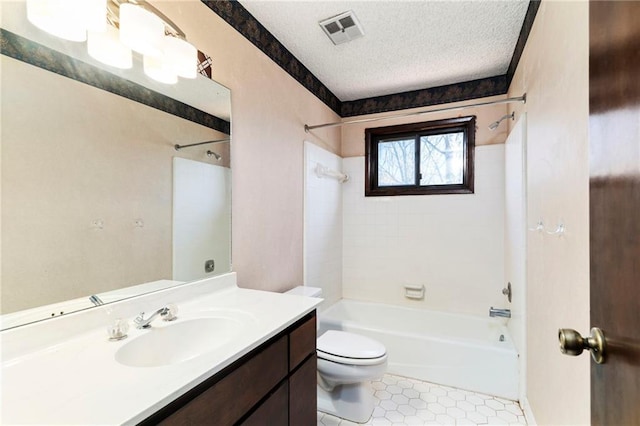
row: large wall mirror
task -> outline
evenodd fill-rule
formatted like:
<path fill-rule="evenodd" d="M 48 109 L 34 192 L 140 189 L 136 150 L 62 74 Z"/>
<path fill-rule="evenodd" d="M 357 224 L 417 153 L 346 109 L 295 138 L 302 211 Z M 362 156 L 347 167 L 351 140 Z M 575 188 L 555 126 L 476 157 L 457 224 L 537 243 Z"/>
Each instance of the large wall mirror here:
<path fill-rule="evenodd" d="M 4 329 L 93 307 L 97 303 L 108 303 L 231 270 L 231 248 L 230 91 L 203 75 L 164 88 L 141 73 L 140 58 L 134 58 L 134 68 L 118 72 L 99 65 L 86 56 L 84 43 L 63 42 L 30 27 L 25 18 L 25 3 L 2 2 L 1 108 L 1 223 L 0 311 Z M 207 141 L 219 142 L 175 150 L 175 145 L 189 145 Z"/>

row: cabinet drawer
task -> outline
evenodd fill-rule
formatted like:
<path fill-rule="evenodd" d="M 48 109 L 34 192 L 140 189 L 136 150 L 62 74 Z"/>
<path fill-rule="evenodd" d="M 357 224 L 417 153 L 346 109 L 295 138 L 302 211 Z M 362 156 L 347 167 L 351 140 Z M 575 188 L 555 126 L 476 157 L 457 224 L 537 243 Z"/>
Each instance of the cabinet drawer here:
<path fill-rule="evenodd" d="M 296 328 L 291 331 L 289 337 L 290 341 L 289 348 L 289 370 L 292 370 L 311 354 L 316 352 L 316 316 L 314 311 L 312 315 L 305 320 Z"/>
<path fill-rule="evenodd" d="M 242 417 L 287 375 L 287 336 L 283 336 L 256 355 L 239 366 L 223 378 L 187 403 L 161 422 L 164 425 L 190 425 L 213 424 L 222 426 L 234 424 Z"/>

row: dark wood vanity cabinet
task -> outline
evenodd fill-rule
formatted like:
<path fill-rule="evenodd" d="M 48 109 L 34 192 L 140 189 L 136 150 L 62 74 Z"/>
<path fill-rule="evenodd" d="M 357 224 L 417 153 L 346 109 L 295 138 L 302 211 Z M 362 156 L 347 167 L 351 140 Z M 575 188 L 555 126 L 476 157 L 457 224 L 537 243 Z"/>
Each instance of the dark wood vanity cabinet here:
<path fill-rule="evenodd" d="M 301 364 L 299 369 L 289 377 L 289 424 L 294 426 L 301 425 L 316 425 L 317 421 L 317 363 L 315 351 L 314 354 Z"/>
<path fill-rule="evenodd" d="M 313 311 L 285 330 L 143 421 L 140 425 L 211 425 L 220 426 L 233 425 L 254 426 L 263 425 L 274 426 L 289 425 L 296 426 L 315 425 L 317 405 L 316 376 L 316 313 Z"/>

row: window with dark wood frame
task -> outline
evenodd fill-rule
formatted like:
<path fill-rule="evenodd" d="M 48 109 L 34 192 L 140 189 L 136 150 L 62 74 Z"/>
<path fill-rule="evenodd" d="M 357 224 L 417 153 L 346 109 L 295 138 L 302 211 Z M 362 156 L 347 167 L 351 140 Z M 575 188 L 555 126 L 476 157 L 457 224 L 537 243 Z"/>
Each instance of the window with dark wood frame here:
<path fill-rule="evenodd" d="M 456 118 L 402 125 L 366 129 L 365 190 L 365 196 L 419 195 L 436 194 L 465 194 L 474 192 L 475 115 Z"/>

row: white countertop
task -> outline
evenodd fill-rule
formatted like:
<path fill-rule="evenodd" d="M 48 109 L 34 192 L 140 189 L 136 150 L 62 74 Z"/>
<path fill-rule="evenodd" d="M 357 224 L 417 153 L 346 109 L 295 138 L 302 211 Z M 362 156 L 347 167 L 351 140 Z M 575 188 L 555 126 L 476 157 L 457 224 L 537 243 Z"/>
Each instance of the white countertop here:
<path fill-rule="evenodd" d="M 56 303 L 37 307 L 3 315 L 0 315 L 0 330 L 6 329 L 45 319 L 49 319 L 56 316 L 61 312 L 73 312 L 94 307 L 94 304 L 90 301 L 89 297 L 83 297 Z M 184 283 L 183 281 L 167 280 L 159 280 L 151 282 L 127 287 L 122 289 L 114 290 L 96 294 L 104 303 L 108 303 L 146 293 L 167 288 Z"/>
<path fill-rule="evenodd" d="M 110 305 L 101 314 L 98 308 L 28 326 L 2 332 L 2 378 L 0 423 L 5 424 L 87 425 L 106 424 L 136 424 L 280 332 L 316 307 L 321 299 L 237 288 L 234 273 L 191 284 Z M 219 348 L 193 359 L 177 364 L 160 367 L 131 367 L 120 364 L 115 359 L 115 351 L 140 335 L 154 330 L 138 330 L 131 326 L 128 338 L 117 342 L 107 341 L 106 327 L 114 311 L 129 313 L 144 310 L 151 311 L 172 302 L 179 306 L 178 319 L 170 323 L 155 319 L 152 327 L 162 327 L 220 311 L 241 311 L 251 318 L 238 336 Z M 79 328 L 77 323 L 84 321 L 92 326 L 86 329 Z M 134 315 L 121 315 L 130 320 Z M 33 341 L 25 344 L 24 339 Z"/>

